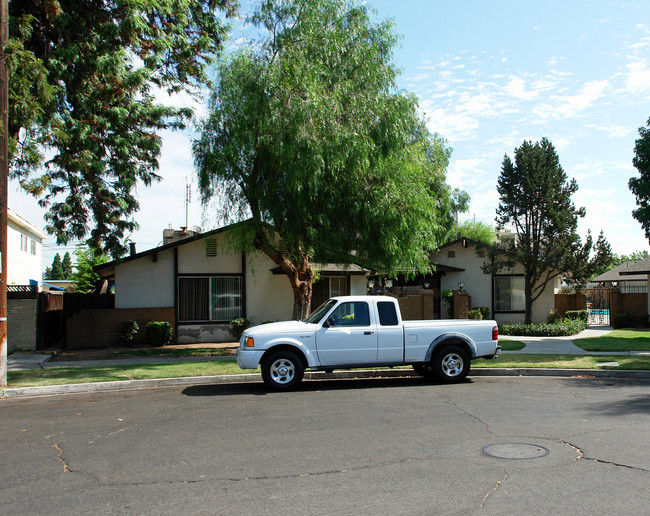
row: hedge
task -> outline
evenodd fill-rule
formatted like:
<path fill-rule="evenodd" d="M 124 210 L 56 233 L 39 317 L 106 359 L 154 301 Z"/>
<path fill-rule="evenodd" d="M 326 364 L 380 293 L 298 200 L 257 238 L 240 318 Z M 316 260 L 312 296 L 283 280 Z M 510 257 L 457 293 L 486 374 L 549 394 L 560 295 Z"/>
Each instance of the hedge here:
<path fill-rule="evenodd" d="M 499 334 L 513 336 L 549 336 L 549 337 L 574 335 L 587 328 L 587 322 L 582 320 L 565 319 L 555 323 L 529 324 L 531 325 L 521 324 L 499 324 Z"/>
<path fill-rule="evenodd" d="M 645 314 L 623 313 L 617 313 L 612 315 L 611 320 L 612 327 L 616 329 L 623 328 L 643 328 L 648 326 L 647 316 Z"/>

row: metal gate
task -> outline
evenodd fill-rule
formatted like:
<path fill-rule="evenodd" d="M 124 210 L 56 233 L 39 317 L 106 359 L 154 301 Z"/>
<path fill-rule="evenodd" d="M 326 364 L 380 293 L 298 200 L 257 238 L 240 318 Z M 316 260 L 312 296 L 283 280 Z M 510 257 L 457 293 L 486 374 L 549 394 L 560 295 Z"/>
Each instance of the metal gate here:
<path fill-rule="evenodd" d="M 588 326 L 595 326 L 600 325 L 609 326 L 611 321 L 610 316 L 610 289 L 588 289 L 587 294 Z"/>

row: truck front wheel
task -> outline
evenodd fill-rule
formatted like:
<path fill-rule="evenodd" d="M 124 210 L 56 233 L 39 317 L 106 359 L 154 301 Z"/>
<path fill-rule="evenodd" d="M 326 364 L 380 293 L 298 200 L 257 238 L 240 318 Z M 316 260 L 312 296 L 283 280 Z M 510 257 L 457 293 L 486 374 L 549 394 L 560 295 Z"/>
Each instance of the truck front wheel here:
<path fill-rule="evenodd" d="M 470 357 L 466 350 L 459 346 L 455 345 L 450 345 L 443 347 L 435 353 L 432 363 L 432 368 L 436 379 L 445 383 L 455 383 L 460 382 L 465 379 L 469 372 L 470 368 Z"/>
<path fill-rule="evenodd" d="M 294 388 L 302 381 L 304 373 L 304 366 L 300 358 L 294 353 L 290 351 L 278 351 L 270 355 L 261 365 L 262 377 L 267 386 L 275 390 L 289 390 Z"/>

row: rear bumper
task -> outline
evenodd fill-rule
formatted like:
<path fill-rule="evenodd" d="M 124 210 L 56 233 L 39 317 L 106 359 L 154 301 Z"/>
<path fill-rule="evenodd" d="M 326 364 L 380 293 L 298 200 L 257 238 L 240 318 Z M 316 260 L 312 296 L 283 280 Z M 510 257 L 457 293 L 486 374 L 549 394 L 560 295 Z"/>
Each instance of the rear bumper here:
<path fill-rule="evenodd" d="M 499 346 L 497 345 L 493 358 L 498 358 L 500 355 L 502 350 L 501 346 Z"/>

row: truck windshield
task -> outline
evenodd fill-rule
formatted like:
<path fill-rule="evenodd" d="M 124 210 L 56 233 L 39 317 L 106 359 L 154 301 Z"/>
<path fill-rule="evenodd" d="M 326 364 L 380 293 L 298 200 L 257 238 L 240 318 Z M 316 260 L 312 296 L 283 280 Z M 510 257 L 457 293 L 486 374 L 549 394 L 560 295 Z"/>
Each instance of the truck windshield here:
<path fill-rule="evenodd" d="M 315 324 L 319 322 L 330 309 L 336 304 L 336 300 L 330 299 L 324 303 L 307 317 L 303 322 Z"/>

